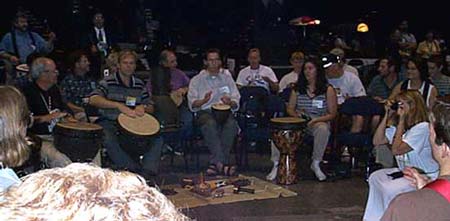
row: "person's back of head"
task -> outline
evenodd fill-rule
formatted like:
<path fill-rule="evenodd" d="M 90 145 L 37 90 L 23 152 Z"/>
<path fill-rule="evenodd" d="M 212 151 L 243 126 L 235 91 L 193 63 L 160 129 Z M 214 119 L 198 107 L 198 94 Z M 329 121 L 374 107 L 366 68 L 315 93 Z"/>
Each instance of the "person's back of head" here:
<path fill-rule="evenodd" d="M 20 166 L 28 159 L 30 152 L 26 137 L 26 129 L 30 120 L 30 116 L 25 97 L 16 88 L 9 86 L 0 86 L 0 159 L 0 163 L 7 167 L 15 167 Z"/>
<path fill-rule="evenodd" d="M 0 202 L 0 212 L 4 220 L 188 220 L 188 218 L 178 211 L 168 199 L 154 188 L 147 186 L 143 178 L 129 172 L 116 172 L 89 164 L 73 163 L 66 167 L 42 170 L 24 177 L 23 182 L 19 185 L 11 187 L 6 191 L 0 193 L 4 200 Z"/>

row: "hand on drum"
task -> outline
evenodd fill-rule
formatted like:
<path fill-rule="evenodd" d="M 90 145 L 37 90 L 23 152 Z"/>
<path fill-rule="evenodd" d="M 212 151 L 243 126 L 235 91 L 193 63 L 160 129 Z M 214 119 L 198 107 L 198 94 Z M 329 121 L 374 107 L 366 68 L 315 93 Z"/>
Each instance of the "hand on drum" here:
<path fill-rule="evenodd" d="M 222 99 L 220 100 L 224 103 L 222 104 L 226 104 L 231 106 L 231 98 L 228 96 L 224 96 L 220 98 Z"/>
<path fill-rule="evenodd" d="M 47 122 L 51 122 L 53 119 L 57 119 L 65 117 L 68 115 L 66 112 L 54 111 L 56 112 L 53 112 L 48 115 L 48 119 L 44 120 Z"/>
<path fill-rule="evenodd" d="M 119 111 L 122 113 L 123 113 L 128 116 L 133 118 L 136 117 L 136 112 L 125 105 L 120 103 L 118 107 Z"/>
<path fill-rule="evenodd" d="M 140 117 L 144 116 L 145 112 L 145 108 L 144 105 L 138 105 L 137 107 L 136 105 L 135 111 L 134 109 L 136 115 L 139 117 Z"/>

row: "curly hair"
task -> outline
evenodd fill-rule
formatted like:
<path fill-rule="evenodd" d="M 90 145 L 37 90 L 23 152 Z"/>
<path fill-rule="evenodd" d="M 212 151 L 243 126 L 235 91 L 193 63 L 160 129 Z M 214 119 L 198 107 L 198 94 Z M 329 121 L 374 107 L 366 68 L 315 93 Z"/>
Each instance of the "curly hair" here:
<path fill-rule="evenodd" d="M 25 98 L 19 90 L 10 86 L 0 86 L 0 159 L 0 163 L 7 167 L 16 167 L 20 166 L 28 159 L 30 152 L 26 136 L 26 129 L 30 120 L 30 116 L 27 104 Z"/>
<path fill-rule="evenodd" d="M 120 221 L 124 220 L 159 220 L 189 220 L 186 216 L 179 212 L 175 207 L 164 195 L 154 188 L 147 185 L 142 177 L 129 172 L 115 172 L 109 169 L 103 169 L 92 164 L 74 163 L 62 168 L 57 168 L 42 170 L 24 177 L 22 183 L 11 187 L 4 192 L 0 192 L 0 198 L 5 199 L 0 202 L 0 213 L 4 220 L 89 220 L 93 221 L 108 220 Z"/>

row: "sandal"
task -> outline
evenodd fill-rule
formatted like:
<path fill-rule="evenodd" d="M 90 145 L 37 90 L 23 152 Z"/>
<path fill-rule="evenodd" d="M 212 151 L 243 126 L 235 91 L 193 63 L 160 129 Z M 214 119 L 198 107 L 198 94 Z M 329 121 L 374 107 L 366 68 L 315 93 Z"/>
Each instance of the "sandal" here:
<path fill-rule="evenodd" d="M 237 166 L 233 165 L 224 165 L 223 168 L 223 175 L 226 176 L 236 176 L 238 175 L 237 170 Z"/>
<path fill-rule="evenodd" d="M 215 164 L 210 164 L 207 169 L 205 173 L 206 176 L 215 176 L 219 175 L 219 171 L 216 166 Z"/>

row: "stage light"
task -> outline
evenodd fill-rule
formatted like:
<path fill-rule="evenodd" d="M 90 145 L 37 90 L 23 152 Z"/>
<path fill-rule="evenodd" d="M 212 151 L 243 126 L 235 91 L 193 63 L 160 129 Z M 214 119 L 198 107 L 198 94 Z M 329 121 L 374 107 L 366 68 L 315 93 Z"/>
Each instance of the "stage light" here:
<path fill-rule="evenodd" d="M 361 32 L 365 33 L 363 32 L 368 32 L 369 30 L 369 28 L 367 24 L 363 23 L 359 23 L 357 26 L 357 32 Z"/>

